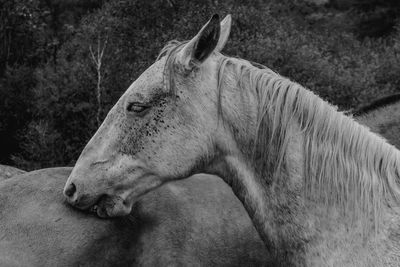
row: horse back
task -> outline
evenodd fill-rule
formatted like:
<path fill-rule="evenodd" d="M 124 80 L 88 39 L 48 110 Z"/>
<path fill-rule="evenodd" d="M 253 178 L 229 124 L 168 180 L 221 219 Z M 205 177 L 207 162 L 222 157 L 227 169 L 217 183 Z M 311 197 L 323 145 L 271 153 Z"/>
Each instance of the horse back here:
<path fill-rule="evenodd" d="M 400 149 L 400 94 L 395 94 L 395 95 L 382 98 L 375 101 L 370 104 L 357 109 L 354 113 L 356 120 L 363 124 L 367 126 L 374 132 L 379 134 L 385 138 L 390 143 Z"/>

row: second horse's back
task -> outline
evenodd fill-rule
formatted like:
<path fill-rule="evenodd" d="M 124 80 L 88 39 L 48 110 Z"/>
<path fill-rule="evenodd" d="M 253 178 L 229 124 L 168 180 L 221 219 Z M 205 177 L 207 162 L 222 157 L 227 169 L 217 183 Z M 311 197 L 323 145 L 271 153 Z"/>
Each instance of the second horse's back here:
<path fill-rule="evenodd" d="M 388 140 L 388 142 L 400 149 L 400 93 L 380 98 L 374 101 L 367 105 L 360 107 L 353 112 L 354 115 L 359 122 L 369 127 L 373 131 L 379 134 Z"/>

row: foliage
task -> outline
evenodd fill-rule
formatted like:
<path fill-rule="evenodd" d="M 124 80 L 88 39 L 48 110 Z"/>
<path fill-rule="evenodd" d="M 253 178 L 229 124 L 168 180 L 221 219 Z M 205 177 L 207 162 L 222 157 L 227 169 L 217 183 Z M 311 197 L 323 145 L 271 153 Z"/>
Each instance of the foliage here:
<path fill-rule="evenodd" d="M 358 34 L 362 37 L 378 37 L 386 35 L 393 31 L 400 15 L 400 1 L 396 0 L 354 0 L 353 5 L 359 16 L 357 23 L 358 29 Z"/>
<path fill-rule="evenodd" d="M 10 99 L 12 104 L 0 108 L 0 118 L 10 114 L 9 121 L 13 121 L 12 112 L 24 123 L 25 127 L 16 126 L 14 131 L 18 149 L 10 150 L 17 165 L 30 169 L 59 165 L 70 165 L 74 163 L 86 143 L 97 129 L 96 116 L 97 107 L 96 94 L 96 69 L 90 56 L 89 46 L 96 46 L 98 40 L 107 41 L 102 66 L 102 119 L 127 88 L 155 59 L 159 51 L 168 40 L 175 39 L 184 40 L 194 35 L 202 24 L 215 12 L 223 16 L 229 13 L 233 14 L 233 26 L 230 40 L 225 50 L 225 54 L 241 57 L 264 64 L 307 87 L 342 108 L 349 108 L 379 96 L 396 91 L 400 83 L 400 36 L 396 30 L 384 38 L 371 38 L 359 39 L 359 33 L 353 31 L 358 19 L 352 17 L 353 11 L 343 11 L 328 5 L 318 5 L 300 0 L 240 1 L 162 0 L 140 1 L 114 0 L 104 3 L 101 9 L 94 9 L 69 31 L 62 27 L 56 52 L 40 57 L 45 58 L 27 71 L 25 78 L 20 71 L 8 71 L 0 86 L 5 98 Z M 16 103 L 26 91 L 32 94 L 21 103 L 22 110 L 18 111 Z M 5 123 L 0 129 L 13 129 Z M 33 55 L 41 49 L 33 49 Z"/>
<path fill-rule="evenodd" d="M 80 19 L 86 12 L 100 6 L 99 1 L 83 1 L 73 0 L 59 1 L 37 0 L 0 0 L 0 122 L 0 145 L 2 149 L 0 155 L 0 162 L 8 164 L 12 164 L 11 154 L 19 154 L 26 150 L 22 140 L 33 140 L 23 136 L 31 133 L 30 126 L 37 115 L 37 110 L 41 107 L 40 102 L 35 101 L 35 94 L 34 90 L 38 82 L 36 68 L 40 69 L 42 64 L 51 65 L 57 56 L 59 47 L 73 34 Z"/>
<path fill-rule="evenodd" d="M 35 83 L 32 72 L 34 71 L 28 67 L 23 65 L 16 68 L 11 68 L 7 69 L 2 79 L 0 79 L 0 148 L 1 146 L 0 160 L 4 163 L 9 163 L 8 155 L 14 152 L 18 147 L 18 139 L 17 135 L 22 134 L 24 126 L 32 119 L 31 114 L 32 107 L 31 102 L 32 95 L 29 89 L 33 87 Z"/>

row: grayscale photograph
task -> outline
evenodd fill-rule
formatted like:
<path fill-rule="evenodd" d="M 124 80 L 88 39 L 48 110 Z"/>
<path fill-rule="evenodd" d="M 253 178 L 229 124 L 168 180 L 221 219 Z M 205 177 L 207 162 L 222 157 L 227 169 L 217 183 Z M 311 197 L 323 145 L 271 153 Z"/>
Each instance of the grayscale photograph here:
<path fill-rule="evenodd" d="M 400 101 L 400 0 L 0 0 L 0 267 L 196 266 L 347 267 L 400 267 Z"/>

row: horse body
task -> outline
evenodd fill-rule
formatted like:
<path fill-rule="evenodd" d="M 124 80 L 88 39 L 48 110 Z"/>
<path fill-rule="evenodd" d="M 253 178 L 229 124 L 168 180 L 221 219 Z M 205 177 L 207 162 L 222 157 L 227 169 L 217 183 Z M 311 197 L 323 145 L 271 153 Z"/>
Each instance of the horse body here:
<path fill-rule="evenodd" d="M 21 174 L 25 172 L 25 171 L 19 169 L 14 167 L 4 165 L 0 165 L 0 181 L 4 179 L 7 179 L 15 175 Z"/>
<path fill-rule="evenodd" d="M 397 183 L 400 170 L 400 152 L 384 140 L 342 113 L 306 89 L 264 67 L 256 67 L 245 60 L 223 56 L 220 52 L 230 32 L 230 16 L 220 23 L 217 15 L 213 17 L 194 38 L 187 42 L 173 42 L 164 48 L 158 60 L 135 81 L 112 109 L 100 128 L 84 149 L 65 186 L 64 193 L 69 203 L 80 209 L 94 208 L 100 217 L 112 217 L 128 214 L 137 198 L 153 190 L 167 181 L 186 178 L 189 174 L 204 172 L 220 175 L 231 188 L 244 206 L 269 251 L 272 263 L 278 266 L 397 266 L 400 261 L 397 208 L 400 197 L 400 190 Z"/>
<path fill-rule="evenodd" d="M 95 216 L 75 211 L 65 203 L 60 190 L 72 168 L 54 168 L 31 172 L 3 181 L 0 186 L 0 266 L 182 266 L 259 266 L 268 264 L 268 257 L 263 244 L 241 204 L 235 197 L 228 186 L 220 178 L 204 175 L 199 175 L 177 183 L 170 183 L 148 194 L 136 203 L 131 216 L 109 220 L 100 220 Z"/>

